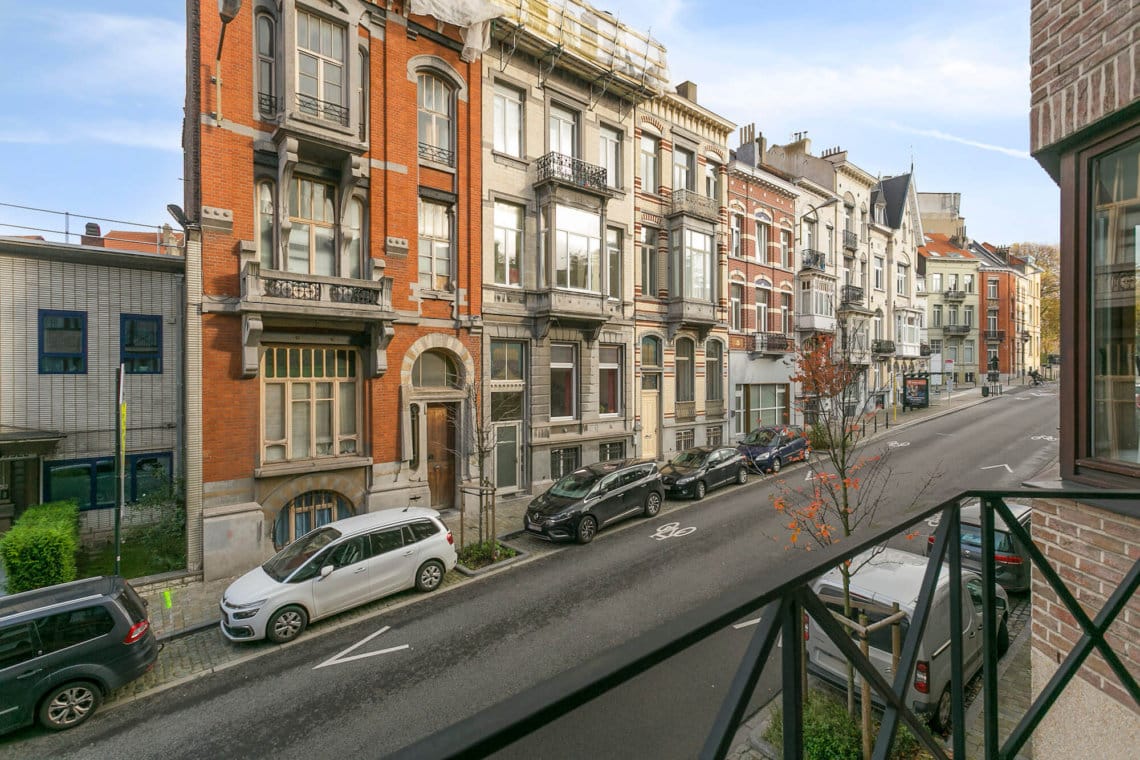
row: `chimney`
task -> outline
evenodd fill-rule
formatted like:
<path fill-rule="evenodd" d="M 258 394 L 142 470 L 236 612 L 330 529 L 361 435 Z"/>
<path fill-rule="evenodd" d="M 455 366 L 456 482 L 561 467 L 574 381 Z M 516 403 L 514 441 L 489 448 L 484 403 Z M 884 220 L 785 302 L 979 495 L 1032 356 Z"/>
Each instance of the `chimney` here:
<path fill-rule="evenodd" d="M 676 86 L 676 90 L 677 94 L 695 104 L 697 103 L 697 85 L 693 82 L 687 80 Z"/>
<path fill-rule="evenodd" d="M 81 244 L 88 246 L 105 247 L 100 228 L 98 224 L 93 222 L 88 222 L 85 226 L 85 230 L 81 238 Z"/>

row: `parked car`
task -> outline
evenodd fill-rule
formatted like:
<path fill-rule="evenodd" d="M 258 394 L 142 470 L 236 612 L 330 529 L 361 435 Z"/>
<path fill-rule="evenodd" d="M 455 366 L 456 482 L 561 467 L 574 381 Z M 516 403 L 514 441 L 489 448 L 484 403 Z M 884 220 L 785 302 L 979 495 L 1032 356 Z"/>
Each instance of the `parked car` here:
<path fill-rule="evenodd" d="M 226 590 L 221 601 L 221 631 L 228 640 L 242 641 L 266 638 L 279 644 L 299 637 L 309 623 L 414 586 L 424 592 L 434 591 L 457 561 L 452 534 L 440 520 L 438 511 L 425 508 L 387 509 L 331 522 L 306 533 L 261 565 L 234 581 Z"/>
<path fill-rule="evenodd" d="M 778 473 L 785 463 L 806 460 L 810 452 L 810 440 L 800 426 L 779 425 L 756 428 L 738 441 L 738 449 L 758 470 Z"/>
<path fill-rule="evenodd" d="M 636 514 L 652 517 L 659 513 L 664 495 L 661 476 L 655 463 L 630 459 L 602 462 L 580 468 L 560 479 L 528 505 L 524 520 L 524 528 L 528 533 L 551 541 L 574 540 L 583 544 L 591 542 L 600 528 Z"/>
<path fill-rule="evenodd" d="M 936 728 L 946 731 L 950 722 L 951 653 L 950 648 L 950 577 L 948 568 L 944 566 L 939 575 L 906 701 L 916 713 L 930 715 Z M 869 623 L 875 623 L 893 614 L 892 604 L 897 602 L 905 617 L 900 624 L 903 641 L 913 615 L 927 564 L 926 558 L 888 547 L 860 568 L 851 579 L 852 618 L 856 620 L 865 613 Z M 962 585 L 963 662 L 967 681 L 982 668 L 982 578 L 975 572 L 964 570 L 959 581 Z M 808 667 L 810 671 L 837 685 L 845 686 L 847 674 L 846 658 L 813 618 L 809 618 L 807 634 Z M 869 636 L 869 658 L 888 682 L 893 680 L 892 632 L 889 624 Z M 812 588 L 828 609 L 843 615 L 843 586 L 841 572 L 836 568 L 815 581 Z M 998 627 L 997 640 L 999 655 L 1008 650 L 1008 598 L 1000 586 L 995 585 Z M 863 554 L 854 559 L 853 565 L 860 566 L 869 555 Z M 881 704 L 876 693 L 873 700 Z"/>
<path fill-rule="evenodd" d="M 704 446 L 684 450 L 660 470 L 667 494 L 685 496 L 700 500 L 709 490 L 733 482 L 743 484 L 747 482 L 748 468 L 739 450 L 728 446 Z"/>
<path fill-rule="evenodd" d="M 0 597 L 0 733 L 32 724 L 36 719 L 47 729 L 58 730 L 76 727 L 91 717 L 108 693 L 146 673 L 154 663 L 160 649 L 148 622 L 145 603 L 125 579 L 117 576 L 101 576 Z"/>
<path fill-rule="evenodd" d="M 1019 592 L 1027 591 L 1030 587 L 1031 561 L 1027 548 L 1021 541 L 1015 538 L 1001 514 L 995 514 L 994 532 L 995 581 L 1008 591 Z M 962 566 L 980 574 L 982 570 L 982 534 L 980 501 L 962 507 L 959 516 Z M 1026 532 L 1030 531 L 1032 509 L 1028 504 L 1006 502 L 1017 522 Z M 934 544 L 934 534 L 928 537 L 926 549 L 928 556 Z M 931 525 L 937 526 L 937 519 Z"/>

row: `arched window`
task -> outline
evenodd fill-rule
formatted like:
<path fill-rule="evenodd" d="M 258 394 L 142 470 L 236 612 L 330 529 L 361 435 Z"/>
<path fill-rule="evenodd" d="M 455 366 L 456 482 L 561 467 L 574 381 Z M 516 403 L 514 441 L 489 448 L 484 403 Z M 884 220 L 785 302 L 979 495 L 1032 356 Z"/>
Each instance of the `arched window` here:
<path fill-rule="evenodd" d="M 274 537 L 275 546 L 279 549 L 314 529 L 331 522 L 352 516 L 352 508 L 347 499 L 332 491 L 310 491 L 295 498 L 280 510 L 275 522 Z"/>
<path fill-rule="evenodd" d="M 259 259 L 261 267 L 267 269 L 273 269 L 275 264 L 274 247 L 274 228 L 275 206 L 274 194 L 275 184 L 270 181 L 262 181 L 257 184 L 257 240 Z"/>
<path fill-rule="evenodd" d="M 706 344 L 705 351 L 706 373 L 706 399 L 710 401 L 723 401 L 723 346 L 719 341 L 709 340 Z"/>
<path fill-rule="evenodd" d="M 257 67 L 257 84 L 258 110 L 264 116 L 272 117 L 276 116 L 278 109 L 275 78 L 276 73 L 275 42 L 275 23 L 270 15 L 263 13 L 257 15 L 256 24 Z"/>
<path fill-rule="evenodd" d="M 694 402 L 695 373 L 694 362 L 695 349 L 693 340 L 688 338 L 677 338 L 676 343 L 675 355 L 676 373 L 676 402 Z"/>
<path fill-rule="evenodd" d="M 658 338 L 648 335 L 643 337 L 641 344 L 642 390 L 660 390 L 662 363 L 661 344 Z"/>
<path fill-rule="evenodd" d="M 422 354 L 417 360 L 413 368 L 412 377 L 413 386 L 424 388 L 458 388 L 460 379 L 458 369 L 451 357 L 441 351 L 429 351 Z"/>
<path fill-rule="evenodd" d="M 452 90 L 442 78 L 430 73 L 419 73 L 417 79 L 418 135 L 420 158 L 449 166 L 453 166 L 452 131 L 453 116 L 452 111 Z"/>

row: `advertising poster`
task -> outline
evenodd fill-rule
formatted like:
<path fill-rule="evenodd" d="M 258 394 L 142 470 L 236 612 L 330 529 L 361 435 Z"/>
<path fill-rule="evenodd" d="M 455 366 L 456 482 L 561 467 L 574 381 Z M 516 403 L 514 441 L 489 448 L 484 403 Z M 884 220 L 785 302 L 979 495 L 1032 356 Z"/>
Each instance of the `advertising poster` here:
<path fill-rule="evenodd" d="M 917 378 L 905 378 L 904 394 L 906 405 L 912 408 L 927 408 L 929 405 L 929 382 L 927 377 L 919 377 Z"/>

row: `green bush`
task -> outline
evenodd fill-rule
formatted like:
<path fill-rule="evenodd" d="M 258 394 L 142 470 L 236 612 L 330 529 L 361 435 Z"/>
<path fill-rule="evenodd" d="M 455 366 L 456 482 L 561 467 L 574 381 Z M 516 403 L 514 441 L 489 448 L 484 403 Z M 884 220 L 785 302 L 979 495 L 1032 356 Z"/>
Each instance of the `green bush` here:
<path fill-rule="evenodd" d="M 820 424 L 816 424 L 809 428 L 808 433 L 810 444 L 813 450 L 825 451 L 830 449 L 831 440 L 831 436 L 829 436 L 827 428 Z"/>
<path fill-rule="evenodd" d="M 484 542 L 470 544 L 462 548 L 458 554 L 458 562 L 469 569 L 477 569 L 501 560 L 516 556 L 517 552 L 512 548 L 503 544 L 489 540 Z"/>
<path fill-rule="evenodd" d="M 8 593 L 15 593 L 71 581 L 77 577 L 76 556 L 79 547 L 78 532 L 78 506 L 73 500 L 38 505 L 29 508 L 0 540 L 0 555 L 6 568 Z"/>
<path fill-rule="evenodd" d="M 149 556 L 150 574 L 180 570 L 186 566 L 186 524 L 184 491 L 182 482 L 173 480 L 128 507 L 143 517 L 141 522 L 127 531 L 125 542 L 143 547 Z"/>
<path fill-rule="evenodd" d="M 803 739 L 805 760 L 860 760 L 862 756 L 861 731 L 858 719 L 850 718 L 843 702 L 826 692 L 813 689 L 808 691 L 803 710 Z M 906 726 L 900 725 L 890 756 L 894 760 L 918 757 L 928 757 Z M 771 721 L 762 738 L 777 748 L 782 747 L 782 711 L 777 705 L 773 711 Z M 873 730 L 877 733 L 879 725 L 877 719 L 873 724 Z"/>

